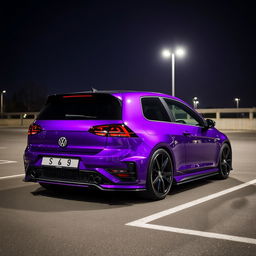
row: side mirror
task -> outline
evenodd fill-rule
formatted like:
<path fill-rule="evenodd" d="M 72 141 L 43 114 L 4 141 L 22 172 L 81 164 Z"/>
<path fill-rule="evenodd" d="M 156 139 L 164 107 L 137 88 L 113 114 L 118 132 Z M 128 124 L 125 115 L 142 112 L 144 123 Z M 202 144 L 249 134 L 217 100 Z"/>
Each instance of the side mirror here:
<path fill-rule="evenodd" d="M 208 129 L 214 127 L 216 123 L 214 123 L 216 122 L 211 119 L 206 119 L 206 128 Z"/>

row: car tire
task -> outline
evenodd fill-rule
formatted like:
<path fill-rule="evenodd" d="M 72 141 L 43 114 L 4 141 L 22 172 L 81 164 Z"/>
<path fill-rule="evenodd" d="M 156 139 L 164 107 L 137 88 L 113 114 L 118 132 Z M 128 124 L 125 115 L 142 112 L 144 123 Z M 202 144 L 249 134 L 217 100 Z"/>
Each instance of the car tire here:
<path fill-rule="evenodd" d="M 226 142 L 221 148 L 219 158 L 219 173 L 218 177 L 221 179 L 227 179 L 229 176 L 230 172 L 232 169 L 232 155 L 231 148 Z"/>
<path fill-rule="evenodd" d="M 160 200 L 164 199 L 169 192 L 171 188 L 173 181 L 173 169 L 172 160 L 169 153 L 165 150 L 165 149 L 161 148 L 155 151 L 151 157 L 148 169 L 147 178 L 147 190 L 144 194 L 147 199 L 154 200 Z"/>

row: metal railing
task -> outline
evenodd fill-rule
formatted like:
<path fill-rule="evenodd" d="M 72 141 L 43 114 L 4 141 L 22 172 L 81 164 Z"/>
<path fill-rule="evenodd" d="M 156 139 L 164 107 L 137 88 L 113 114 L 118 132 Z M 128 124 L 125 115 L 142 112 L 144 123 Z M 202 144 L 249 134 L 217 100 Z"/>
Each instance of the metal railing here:
<path fill-rule="evenodd" d="M 256 108 L 218 108 L 214 109 L 197 109 L 198 112 L 202 114 L 205 118 L 212 118 L 217 120 L 225 118 L 247 118 L 251 120 L 256 118 Z"/>
<path fill-rule="evenodd" d="M 204 118 L 208 118 L 212 119 L 216 121 L 216 126 L 218 129 L 225 130 L 251 130 L 256 131 L 256 108 L 220 108 L 216 109 L 197 109 L 198 112 L 204 116 Z"/>

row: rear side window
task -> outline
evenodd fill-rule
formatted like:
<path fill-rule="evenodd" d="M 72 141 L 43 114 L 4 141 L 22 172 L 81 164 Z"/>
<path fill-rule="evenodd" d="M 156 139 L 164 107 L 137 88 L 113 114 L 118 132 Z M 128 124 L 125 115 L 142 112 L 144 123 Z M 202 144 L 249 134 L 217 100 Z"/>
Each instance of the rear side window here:
<path fill-rule="evenodd" d="M 107 94 L 77 94 L 75 95 L 64 95 L 50 96 L 45 106 L 42 110 L 38 116 L 38 120 L 122 120 L 121 109 L 121 102 L 115 97 L 111 95 Z"/>
<path fill-rule="evenodd" d="M 143 111 L 143 113 L 146 118 L 150 120 L 161 121 L 170 121 L 169 117 L 166 111 L 159 98 L 153 97 L 147 97 L 141 99 Z"/>

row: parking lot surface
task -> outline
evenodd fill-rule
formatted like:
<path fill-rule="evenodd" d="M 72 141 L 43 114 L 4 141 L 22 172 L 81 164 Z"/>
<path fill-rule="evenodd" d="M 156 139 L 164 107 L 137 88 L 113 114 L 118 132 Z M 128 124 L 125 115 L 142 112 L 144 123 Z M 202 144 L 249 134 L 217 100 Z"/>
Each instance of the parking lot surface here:
<path fill-rule="evenodd" d="M 191 183 L 173 187 L 165 200 L 153 202 L 145 200 L 135 192 L 113 192 L 91 191 L 79 188 L 62 188 L 53 192 L 48 191 L 33 183 L 26 183 L 22 181 L 24 172 L 22 158 L 23 151 L 26 143 L 26 130 L 22 129 L 0 128 L 0 255 L 105 255 L 170 255 L 174 256 L 187 255 L 233 255 L 255 255 L 256 249 L 256 220 L 255 216 L 256 208 L 256 133 L 228 133 L 233 149 L 233 170 L 228 180 L 219 180 L 215 178 L 206 179 Z"/>

